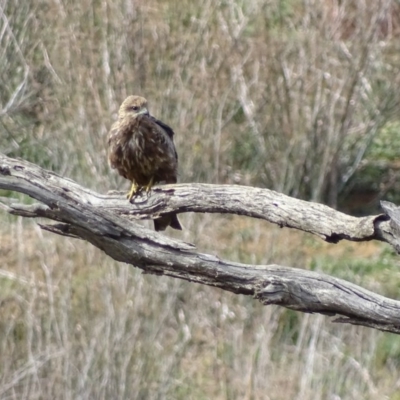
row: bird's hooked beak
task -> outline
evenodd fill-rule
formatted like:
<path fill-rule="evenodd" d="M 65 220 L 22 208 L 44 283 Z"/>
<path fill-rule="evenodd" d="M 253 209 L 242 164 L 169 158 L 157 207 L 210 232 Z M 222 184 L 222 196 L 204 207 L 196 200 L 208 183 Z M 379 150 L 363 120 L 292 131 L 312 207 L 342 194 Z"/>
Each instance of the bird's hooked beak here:
<path fill-rule="evenodd" d="M 138 114 L 149 115 L 149 113 L 147 107 L 143 107 L 139 112 Z"/>

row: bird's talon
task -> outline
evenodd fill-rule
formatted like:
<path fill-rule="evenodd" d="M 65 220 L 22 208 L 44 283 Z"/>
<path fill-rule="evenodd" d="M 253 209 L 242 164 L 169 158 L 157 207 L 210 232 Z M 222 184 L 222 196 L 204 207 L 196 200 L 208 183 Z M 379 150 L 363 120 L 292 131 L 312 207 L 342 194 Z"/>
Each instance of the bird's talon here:
<path fill-rule="evenodd" d="M 147 194 L 149 195 L 150 192 L 153 185 L 154 179 L 153 177 L 152 177 L 149 182 L 146 186 L 145 189 Z"/>
<path fill-rule="evenodd" d="M 131 189 L 127 195 L 128 201 L 131 202 L 132 198 L 136 196 L 140 191 L 140 187 L 135 183 L 132 183 Z"/>

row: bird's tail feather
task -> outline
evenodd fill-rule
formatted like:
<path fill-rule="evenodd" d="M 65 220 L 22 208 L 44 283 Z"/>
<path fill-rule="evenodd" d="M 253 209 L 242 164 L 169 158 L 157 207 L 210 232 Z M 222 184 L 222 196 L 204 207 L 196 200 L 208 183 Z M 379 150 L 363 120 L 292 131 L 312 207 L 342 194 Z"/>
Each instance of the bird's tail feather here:
<path fill-rule="evenodd" d="M 178 230 L 182 230 L 182 227 L 178 219 L 177 214 L 173 213 L 174 214 L 169 214 L 162 217 L 154 220 L 154 227 L 156 231 L 163 231 L 169 226 L 174 229 Z"/>

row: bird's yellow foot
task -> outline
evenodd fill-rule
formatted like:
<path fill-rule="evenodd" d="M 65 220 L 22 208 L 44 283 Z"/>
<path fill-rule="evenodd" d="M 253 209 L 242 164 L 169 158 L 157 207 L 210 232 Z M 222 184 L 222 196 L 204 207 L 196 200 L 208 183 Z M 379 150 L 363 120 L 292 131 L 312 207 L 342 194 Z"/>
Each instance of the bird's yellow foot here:
<path fill-rule="evenodd" d="M 132 185 L 130 190 L 127 196 L 129 203 L 133 197 L 140 191 L 139 185 L 136 184 L 136 182 L 132 182 Z"/>
<path fill-rule="evenodd" d="M 154 182 L 154 178 L 152 177 L 149 182 L 146 186 L 145 189 L 147 194 L 148 193 L 149 193 L 152 187 Z"/>

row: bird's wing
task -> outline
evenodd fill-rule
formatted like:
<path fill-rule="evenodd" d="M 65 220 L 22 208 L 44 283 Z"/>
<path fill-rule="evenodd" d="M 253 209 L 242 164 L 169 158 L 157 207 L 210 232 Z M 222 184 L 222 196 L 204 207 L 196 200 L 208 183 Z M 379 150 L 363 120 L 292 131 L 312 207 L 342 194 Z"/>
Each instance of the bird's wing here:
<path fill-rule="evenodd" d="M 112 126 L 107 136 L 108 154 L 108 161 L 109 165 L 113 168 L 116 168 L 119 155 L 118 142 L 118 138 L 120 135 L 120 131 L 118 121 L 112 125 Z"/>
<path fill-rule="evenodd" d="M 173 140 L 174 131 L 168 125 L 157 119 L 149 115 L 141 115 L 138 128 L 143 131 L 157 138 L 160 143 L 167 146 L 172 150 L 174 154 L 176 159 L 178 159 L 178 157 Z"/>
<path fill-rule="evenodd" d="M 109 131 L 107 135 L 107 144 L 110 145 L 112 141 L 113 141 L 115 137 L 118 132 L 118 127 L 117 123 L 114 123 Z"/>
<path fill-rule="evenodd" d="M 169 126 L 163 122 L 159 120 L 152 116 L 150 116 L 151 119 L 164 130 L 171 139 L 173 139 L 174 133 L 173 129 Z"/>

